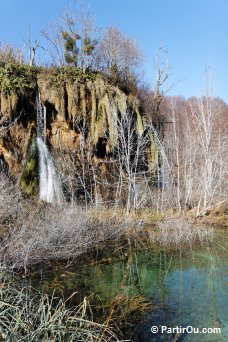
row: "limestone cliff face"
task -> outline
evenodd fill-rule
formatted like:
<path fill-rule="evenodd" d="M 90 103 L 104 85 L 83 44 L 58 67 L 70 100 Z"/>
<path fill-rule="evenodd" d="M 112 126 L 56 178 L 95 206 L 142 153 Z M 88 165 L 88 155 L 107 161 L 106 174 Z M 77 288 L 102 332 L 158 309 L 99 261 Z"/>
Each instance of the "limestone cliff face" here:
<path fill-rule="evenodd" d="M 126 111 L 130 110 L 135 117 L 136 130 L 140 135 L 143 129 L 143 121 L 138 109 L 139 105 L 137 99 L 130 95 L 127 95 L 119 89 L 112 85 L 99 74 L 81 75 L 74 73 L 67 74 L 55 69 L 51 70 L 40 69 L 35 72 L 29 83 L 19 83 L 27 77 L 21 73 L 17 78 L 18 86 L 13 87 L 13 74 L 9 80 L 12 84 L 12 87 L 4 88 L 5 84 L 0 77 L 0 157 L 1 165 L 7 167 L 11 175 L 18 176 L 26 167 L 26 156 L 36 131 L 36 88 L 39 88 L 42 103 L 46 106 L 47 112 L 47 140 L 50 147 L 55 151 L 59 150 L 67 152 L 71 151 L 74 152 L 79 149 L 82 138 L 86 143 L 89 149 L 94 150 L 94 156 L 99 154 L 99 146 L 102 146 L 102 152 L 99 157 L 104 157 L 111 152 L 117 142 L 118 137 L 116 126 L 116 121 L 119 115 L 125 115 Z M 4 82 L 6 82 L 8 76 L 5 76 Z"/>
<path fill-rule="evenodd" d="M 39 75 L 38 84 L 41 94 L 41 99 L 47 109 L 47 134 L 53 147 L 64 149 L 73 149 L 77 148 L 82 135 L 85 135 L 89 144 L 96 146 L 100 138 L 106 138 L 108 133 L 110 143 L 114 144 L 117 137 L 116 127 L 117 113 L 125 115 L 127 108 L 136 113 L 137 119 L 137 128 L 139 135 L 142 130 L 142 119 L 138 111 L 138 102 L 136 98 L 126 95 L 116 87 L 112 86 L 98 74 L 94 79 L 78 80 L 66 79 L 63 84 L 57 86 L 53 83 L 53 79 L 44 75 Z M 105 150 L 109 151 L 111 147 L 107 145 Z"/>
<path fill-rule="evenodd" d="M 27 99 L 22 95 L 14 93 L 8 94 L 4 92 L 1 92 L 0 97 L 1 97 L 0 106 L 0 157 L 1 165 L 6 166 L 9 170 L 10 174 L 16 175 L 20 172 L 22 167 L 22 163 L 25 153 L 28 142 L 30 136 L 31 128 L 34 124 L 34 108 L 30 109 L 30 102 L 29 95 Z"/>

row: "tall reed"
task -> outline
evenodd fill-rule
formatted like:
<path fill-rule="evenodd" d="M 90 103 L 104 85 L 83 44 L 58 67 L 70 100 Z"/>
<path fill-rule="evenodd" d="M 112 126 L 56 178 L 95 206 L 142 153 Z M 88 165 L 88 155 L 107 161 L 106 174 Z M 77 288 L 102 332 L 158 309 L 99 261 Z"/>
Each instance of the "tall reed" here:
<path fill-rule="evenodd" d="M 93 321 L 93 314 L 87 298 L 85 298 L 81 304 L 73 307 L 69 305 L 75 293 L 65 300 L 56 296 L 55 292 L 50 296 L 32 288 L 31 286 L 25 285 L 20 288 L 11 277 L 7 275 L 1 267 L 0 269 L 0 310 L 1 314 L 0 323 L 0 340 L 14 342 L 25 341 L 29 342 L 36 341 L 50 342 L 75 341 L 81 342 L 96 341 L 118 341 L 117 336 L 106 325 L 97 323 Z"/>

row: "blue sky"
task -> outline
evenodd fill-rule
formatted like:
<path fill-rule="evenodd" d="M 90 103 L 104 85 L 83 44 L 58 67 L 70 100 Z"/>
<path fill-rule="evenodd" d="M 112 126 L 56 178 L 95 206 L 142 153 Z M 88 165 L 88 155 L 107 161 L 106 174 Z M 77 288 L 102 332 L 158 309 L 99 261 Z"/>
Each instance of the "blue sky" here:
<path fill-rule="evenodd" d="M 215 94 L 228 102 L 227 78 L 228 74 L 228 0 L 92 0 L 82 1 L 90 8 L 95 17 L 97 26 L 104 28 L 109 25 L 116 25 L 126 34 L 137 40 L 138 44 L 145 56 L 144 68 L 146 80 L 152 85 L 154 77 L 153 62 L 161 45 L 167 48 L 169 61 L 172 66 L 173 79 L 182 80 L 170 90 L 169 95 L 183 95 L 187 97 L 194 95 L 201 95 L 204 86 L 203 81 L 204 68 L 207 64 L 211 67 L 214 79 Z M 49 22 L 58 18 L 64 8 L 69 7 L 75 8 L 76 0 L 0 0 L 0 42 L 14 44 L 22 48 L 27 37 L 29 24 L 33 39 L 40 38 L 40 30 L 46 26 Z"/>

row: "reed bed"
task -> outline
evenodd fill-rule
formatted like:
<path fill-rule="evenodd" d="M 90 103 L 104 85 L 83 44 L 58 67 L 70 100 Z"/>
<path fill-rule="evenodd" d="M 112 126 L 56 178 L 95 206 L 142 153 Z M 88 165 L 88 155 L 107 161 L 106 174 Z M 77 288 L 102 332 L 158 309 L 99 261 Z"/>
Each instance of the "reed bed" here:
<path fill-rule="evenodd" d="M 93 314 L 87 298 L 86 297 L 80 305 L 71 307 L 70 303 L 75 294 L 74 292 L 69 298 L 65 299 L 57 297 L 54 291 L 51 296 L 41 292 L 27 285 L 23 286 L 15 285 L 15 281 L 5 273 L 3 269 L 0 269 L 0 310 L 1 314 L 0 325 L 0 340 L 14 342 L 25 341 L 30 342 L 34 341 L 51 342 L 76 341 L 80 342 L 99 341 L 120 341 L 111 328 L 104 324 L 97 323 L 93 321 Z"/>

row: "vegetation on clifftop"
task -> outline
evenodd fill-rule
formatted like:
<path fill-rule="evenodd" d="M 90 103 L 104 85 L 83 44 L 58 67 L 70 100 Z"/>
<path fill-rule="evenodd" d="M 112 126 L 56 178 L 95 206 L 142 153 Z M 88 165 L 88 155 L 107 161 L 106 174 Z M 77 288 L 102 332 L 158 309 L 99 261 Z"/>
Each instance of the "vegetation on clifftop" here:
<path fill-rule="evenodd" d="M 6 63 L 4 66 L 0 66 L 0 90 L 3 92 L 9 93 L 10 94 L 15 92 L 18 93 L 22 93 L 31 89 L 34 89 L 36 83 L 36 79 L 37 73 L 39 68 L 35 67 L 30 67 L 29 65 L 25 64 Z"/>

